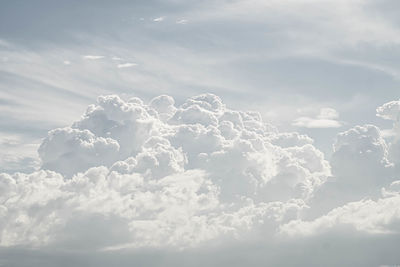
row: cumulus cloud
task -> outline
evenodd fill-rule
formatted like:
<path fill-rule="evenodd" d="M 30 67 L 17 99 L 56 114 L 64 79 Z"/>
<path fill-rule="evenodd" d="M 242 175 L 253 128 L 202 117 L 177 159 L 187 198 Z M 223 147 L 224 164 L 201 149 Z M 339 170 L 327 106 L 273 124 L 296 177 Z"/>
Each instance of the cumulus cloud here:
<path fill-rule="evenodd" d="M 377 108 L 377 116 L 385 119 L 393 121 L 393 129 L 389 130 L 394 139 L 389 145 L 389 155 L 388 157 L 390 161 L 399 165 L 400 161 L 400 100 L 398 101 L 392 101 L 385 104 Z"/>
<path fill-rule="evenodd" d="M 399 122 L 400 120 L 400 100 L 398 101 L 393 101 L 386 103 L 383 105 L 377 108 L 377 116 L 381 117 L 385 119 L 391 120 Z"/>
<path fill-rule="evenodd" d="M 319 216 L 334 208 L 353 201 L 357 201 L 364 198 L 379 198 L 381 188 L 388 185 L 396 178 L 394 165 L 388 159 L 389 155 L 388 146 L 380 131 L 376 126 L 370 125 L 357 126 L 347 131 L 338 134 L 334 146 L 334 152 L 330 161 L 332 176 L 327 179 L 327 182 L 322 185 L 316 190 L 311 201 L 312 207 L 309 211 L 310 217 Z"/>
<path fill-rule="evenodd" d="M 153 98 L 148 105 L 136 97 L 125 101 L 115 95 L 99 97 L 97 103 L 89 106 L 84 115 L 70 127 L 51 130 L 38 149 L 43 170 L 32 174 L 3 175 L 5 198 L 20 195 L 15 207 L 5 206 L 4 211 L 9 221 L 4 227 L 4 245 L 17 245 L 26 244 L 37 245 L 55 242 L 74 242 L 63 238 L 78 238 L 79 233 L 69 232 L 68 236 L 62 230 L 74 231 L 77 223 L 83 223 L 96 217 L 100 224 L 114 223 L 106 219 L 112 216 L 122 227 L 124 240 L 103 245 L 106 247 L 132 246 L 137 247 L 171 245 L 179 247 L 189 246 L 227 234 L 238 236 L 251 229 L 256 220 L 266 216 L 266 220 L 275 223 L 281 216 L 285 217 L 285 207 L 297 199 L 296 209 L 304 209 L 304 200 L 310 197 L 315 187 L 323 182 L 329 174 L 329 166 L 322 153 L 312 146 L 312 140 L 305 136 L 291 133 L 280 133 L 273 127 L 263 122 L 259 113 L 229 110 L 218 97 L 210 93 L 190 98 L 176 108 L 174 98 L 165 95 Z M 49 228 L 25 233 L 40 219 L 24 211 L 24 206 L 18 206 L 27 204 L 26 208 L 43 205 L 41 215 L 46 214 L 46 221 L 41 222 Z M 17 231 L 13 222 L 18 217 L 21 232 Z M 284 209 L 273 215 L 265 214 L 280 208 Z M 40 194 L 48 194 L 49 198 L 39 198 Z M 30 192 L 24 200 L 24 189 Z M 19 215 L 15 215 L 9 210 L 15 210 Z"/>
<path fill-rule="evenodd" d="M 372 125 L 364 125 L 355 127 L 338 135 L 334 148 L 334 153 L 331 160 L 332 176 L 316 190 L 313 197 L 308 203 L 310 207 L 302 217 L 280 225 L 278 234 L 281 238 L 315 240 L 346 247 L 346 242 L 353 240 L 364 243 L 360 257 L 354 256 L 357 252 L 352 245 L 348 247 L 353 256 L 350 258 L 358 262 L 351 265 L 369 265 L 396 264 L 399 260 L 389 247 L 398 245 L 400 230 L 399 202 L 400 198 L 399 163 L 397 159 L 397 140 L 385 140 L 379 128 Z M 389 102 L 377 109 L 377 115 L 386 119 L 396 120 L 400 113 L 396 108 L 396 102 Z M 379 251 L 375 247 L 382 247 L 386 252 Z M 370 253 L 371 259 L 367 261 L 359 260 L 368 258 Z"/>
<path fill-rule="evenodd" d="M 118 154 L 120 147 L 118 143 L 114 139 L 99 137 L 96 136 L 88 130 L 82 130 L 70 128 L 63 128 L 50 131 L 47 138 L 43 142 L 39 148 L 38 152 L 41 159 L 43 168 L 57 171 L 65 175 L 71 175 L 78 171 L 84 171 L 88 169 L 88 166 L 99 165 L 109 165 L 114 162 Z"/>
<path fill-rule="evenodd" d="M 400 230 L 400 197 L 399 184 L 399 180 L 392 183 L 387 190 L 383 189 L 384 196 L 376 200 L 366 199 L 349 203 L 343 206 L 334 209 L 327 214 L 311 221 L 294 220 L 280 227 L 281 232 L 290 235 L 314 235 L 329 231 L 336 231 L 346 227 L 354 230 L 371 234 L 398 234 Z"/>
<path fill-rule="evenodd" d="M 399 189 L 398 164 L 390 149 L 393 143 L 385 141 L 379 129 L 372 125 L 357 126 L 339 134 L 334 145 L 334 153 L 330 162 L 324 158 L 324 154 L 315 147 L 310 137 L 296 133 L 281 133 L 273 126 L 264 122 L 258 112 L 233 110 L 226 106 L 218 96 L 210 93 L 189 98 L 179 106 L 171 96 L 163 95 L 154 98 L 147 104 L 138 98 L 122 99 L 116 95 L 100 96 L 95 104 L 90 105 L 82 116 L 70 126 L 50 131 L 38 150 L 42 163 L 41 170 L 30 173 L 0 174 L 0 247 L 48 248 L 53 247 L 70 250 L 107 251 L 150 249 L 179 251 L 204 248 L 211 245 L 225 248 L 229 242 L 254 242 L 264 247 L 277 246 L 284 251 L 283 242 L 295 242 L 296 238 L 310 238 L 333 231 L 341 232 L 344 226 L 355 233 L 390 235 L 399 231 Z M 335 119 L 338 115 L 332 108 L 320 111 L 319 119 Z"/>

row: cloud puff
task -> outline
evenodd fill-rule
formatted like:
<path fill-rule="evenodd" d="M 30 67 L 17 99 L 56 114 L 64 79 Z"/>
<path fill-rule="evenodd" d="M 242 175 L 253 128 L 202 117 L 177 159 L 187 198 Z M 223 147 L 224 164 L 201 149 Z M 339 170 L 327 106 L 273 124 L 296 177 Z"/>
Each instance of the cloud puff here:
<path fill-rule="evenodd" d="M 243 231 L 250 231 L 257 220 L 265 220 L 275 224 L 280 215 L 285 217 L 285 207 L 297 199 L 296 210 L 301 210 L 317 185 L 322 184 L 330 172 L 328 163 L 317 149 L 311 145 L 312 140 L 307 137 L 292 133 L 280 133 L 273 127 L 263 122 L 259 113 L 229 110 L 216 95 L 206 94 L 190 98 L 177 108 L 171 96 L 160 96 L 152 99 L 148 105 L 136 97 L 125 101 L 115 95 L 99 97 L 97 103 L 89 106 L 83 117 L 69 127 L 51 130 L 39 148 L 43 171 L 30 174 L 3 175 L 5 200 L 17 195 L 20 199 L 11 206 L 4 205 L 5 218 L 3 245 L 38 245 L 60 243 L 72 245 L 81 234 L 76 227 L 96 219 L 98 230 L 108 224 L 117 223 L 123 232 L 105 234 L 110 241 L 98 240 L 102 247 L 137 247 L 171 245 L 179 247 L 193 246 L 201 241 L 213 239 L 228 234 L 241 237 Z M 30 231 L 41 219 L 38 214 L 30 214 L 26 211 L 34 206 L 39 208 L 44 228 Z M 273 215 L 267 215 L 277 209 L 284 209 Z M 41 193 L 49 197 L 40 198 Z"/>
<path fill-rule="evenodd" d="M 389 153 L 387 144 L 378 128 L 372 125 L 366 125 L 362 126 L 357 126 L 347 131 L 338 134 L 334 146 L 334 152 L 330 161 L 332 172 L 332 177 L 328 178 L 326 182 L 314 191 L 311 210 L 309 212 L 314 216 L 323 214 L 334 208 L 345 204 L 349 202 L 356 201 L 366 197 L 379 198 L 381 187 L 389 185 L 392 181 L 396 179 L 394 165 L 388 159 Z"/>
<path fill-rule="evenodd" d="M 280 226 L 280 234 L 293 238 L 327 236 L 333 235 L 340 236 L 350 235 L 358 239 L 368 240 L 371 244 L 375 242 L 377 238 L 382 238 L 388 242 L 393 238 L 398 238 L 400 228 L 399 203 L 400 199 L 399 180 L 398 142 L 395 138 L 392 142 L 385 141 L 379 128 L 372 125 L 365 125 L 355 127 L 342 133 L 338 134 L 331 162 L 333 176 L 331 177 L 315 191 L 313 198 L 309 203 L 310 207 L 305 216 Z M 377 116 L 396 121 L 400 113 L 397 101 L 393 101 L 385 104 L 377 109 Z M 398 127 L 395 122 L 394 128 Z"/>
<path fill-rule="evenodd" d="M 398 234 L 400 230 L 400 200 L 399 181 L 394 181 L 386 192 L 386 196 L 374 201 L 370 199 L 352 202 L 332 210 L 331 212 L 312 221 L 294 220 L 280 227 L 281 232 L 290 235 L 314 235 L 323 233 L 329 231 L 341 230 L 345 227 L 354 229 L 356 231 L 372 234 Z"/>
<path fill-rule="evenodd" d="M 399 213 L 397 208 L 399 199 L 398 162 L 392 159 L 390 147 L 395 143 L 386 142 L 378 128 L 372 125 L 357 126 L 337 135 L 331 162 L 325 160 L 323 153 L 313 146 L 313 139 L 297 133 L 281 133 L 273 126 L 263 121 L 258 112 L 230 110 L 217 95 L 204 94 L 187 99 L 177 107 L 172 97 L 164 95 L 154 98 L 147 104 L 138 98 L 124 100 L 115 95 L 100 96 L 95 104 L 89 106 L 83 116 L 69 127 L 51 130 L 38 149 L 42 164 L 41 170 L 31 173 L 0 174 L 0 246 L 5 247 L 20 246 L 42 248 L 54 247 L 73 251 L 80 250 L 109 251 L 150 248 L 179 250 L 198 249 L 210 245 L 225 246 L 230 242 L 254 242 L 267 246 L 279 246 L 284 251 L 283 241 L 292 244 L 298 237 L 307 238 L 332 231 L 339 231 L 345 241 L 346 235 L 341 229 L 347 225 L 355 233 L 387 235 L 398 232 Z M 333 110 L 327 109 L 320 112 L 320 117 L 333 119 L 338 116 Z"/>
<path fill-rule="evenodd" d="M 69 176 L 79 171 L 83 171 L 87 170 L 89 166 L 98 165 L 109 165 L 116 161 L 120 146 L 114 139 L 108 138 L 98 137 L 88 130 L 82 130 L 70 128 L 61 128 L 50 131 L 47 137 L 40 146 L 38 151 L 42 162 L 42 167 L 45 169 L 50 169 Z"/>

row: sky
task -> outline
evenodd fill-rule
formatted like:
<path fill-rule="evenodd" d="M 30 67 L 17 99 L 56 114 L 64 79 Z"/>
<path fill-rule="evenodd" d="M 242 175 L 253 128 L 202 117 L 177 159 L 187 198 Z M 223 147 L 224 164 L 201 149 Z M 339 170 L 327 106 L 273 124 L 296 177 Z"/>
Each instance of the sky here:
<path fill-rule="evenodd" d="M 205 266 L 394 266 L 400 264 L 400 258 L 396 249 L 400 244 L 400 17 L 400 2 L 393 0 L 251 0 L 193 1 L 189 0 L 103 1 L 0 0 L 0 266 Z"/>

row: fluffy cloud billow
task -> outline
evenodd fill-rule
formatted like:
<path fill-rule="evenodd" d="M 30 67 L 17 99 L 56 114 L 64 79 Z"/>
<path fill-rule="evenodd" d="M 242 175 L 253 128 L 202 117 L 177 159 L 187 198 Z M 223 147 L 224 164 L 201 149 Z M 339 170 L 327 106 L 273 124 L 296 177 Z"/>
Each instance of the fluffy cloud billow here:
<path fill-rule="evenodd" d="M 332 232 L 342 234 L 341 242 L 345 243 L 349 232 L 368 238 L 372 235 L 391 238 L 399 232 L 400 211 L 399 138 L 385 140 L 378 127 L 371 125 L 358 126 L 338 134 L 330 162 L 325 159 L 324 154 L 315 147 L 310 137 L 296 133 L 281 133 L 274 126 L 264 122 L 258 112 L 233 110 L 226 106 L 217 95 L 204 94 L 187 99 L 182 105 L 176 105 L 172 97 L 164 95 L 154 98 L 147 104 L 138 98 L 124 100 L 115 95 L 100 96 L 96 104 L 90 105 L 80 119 L 74 122 L 71 126 L 52 130 L 43 140 L 38 152 L 42 162 L 41 170 L 31 173 L 0 174 L 0 244 L 3 249 L 19 247 L 42 250 L 52 248 L 71 251 L 94 251 L 107 253 L 124 250 L 156 249 L 160 251 L 196 251 L 211 247 L 227 250 L 230 243 L 241 244 L 249 242 L 267 248 L 274 245 L 278 254 L 295 245 L 298 239 L 309 241 Z M 377 109 L 378 116 L 395 121 L 393 131 L 398 131 L 399 105 L 395 100 Z M 334 249 L 329 252 L 334 259 Z"/>

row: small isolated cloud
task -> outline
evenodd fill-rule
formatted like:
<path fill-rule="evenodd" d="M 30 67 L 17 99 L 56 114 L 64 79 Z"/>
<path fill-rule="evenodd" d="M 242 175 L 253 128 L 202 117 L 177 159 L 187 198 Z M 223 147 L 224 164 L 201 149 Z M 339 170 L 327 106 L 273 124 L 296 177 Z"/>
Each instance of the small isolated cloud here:
<path fill-rule="evenodd" d="M 338 121 L 339 114 L 335 109 L 331 108 L 321 108 L 319 113 L 317 116 L 313 117 L 303 116 L 296 119 L 295 118 L 294 122 L 291 124 L 298 127 L 309 128 L 338 128 L 342 126 L 342 122 Z"/>
<path fill-rule="evenodd" d="M 63 63 L 65 65 L 69 65 L 72 63 L 70 61 L 66 60 L 64 60 Z"/>
<path fill-rule="evenodd" d="M 159 17 L 152 20 L 155 22 L 160 22 L 164 20 L 166 18 L 164 17 Z"/>
<path fill-rule="evenodd" d="M 113 56 L 111 59 L 115 61 L 122 61 L 123 59 L 119 57 Z"/>
<path fill-rule="evenodd" d="M 104 58 L 104 56 L 98 55 L 86 55 L 82 57 L 85 59 L 92 60 L 96 60 Z"/>
<path fill-rule="evenodd" d="M 178 24 L 186 24 L 188 21 L 185 19 L 180 19 L 175 22 Z"/>
<path fill-rule="evenodd" d="M 121 63 L 123 64 L 119 64 L 118 63 L 117 68 L 127 68 L 137 66 L 137 64 L 135 63 Z"/>

